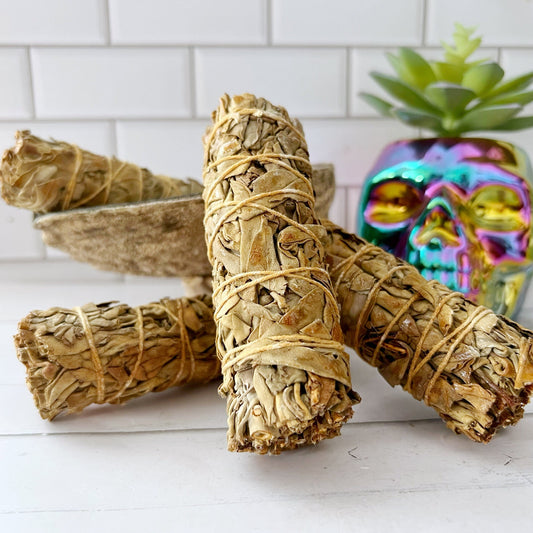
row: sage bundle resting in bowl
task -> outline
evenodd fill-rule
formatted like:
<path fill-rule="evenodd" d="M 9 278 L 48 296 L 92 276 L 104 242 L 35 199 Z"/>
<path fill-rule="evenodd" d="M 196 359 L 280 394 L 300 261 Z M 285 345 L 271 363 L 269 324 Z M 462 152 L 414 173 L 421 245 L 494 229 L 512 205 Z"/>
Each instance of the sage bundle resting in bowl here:
<path fill-rule="evenodd" d="M 532 332 L 485 308 L 474 304 L 436 282 L 427 282 L 413 267 L 327 221 L 322 221 L 328 231 L 326 243 L 327 260 L 341 310 L 341 323 L 347 344 L 355 348 L 364 360 L 376 367 L 392 386 L 399 384 L 416 398 L 433 406 L 452 430 L 479 442 L 488 442 L 498 429 L 519 421 L 532 390 L 533 374 Z M 18 357 L 27 365 L 28 383 L 43 418 L 51 418 L 62 412 L 77 412 L 97 400 L 95 379 L 97 373 L 84 371 L 76 374 L 78 384 L 65 383 L 63 375 L 81 367 L 93 369 L 86 337 L 88 329 L 83 328 L 75 311 L 55 308 L 47 311 L 34 311 L 21 321 L 16 341 Z M 108 304 L 89 306 L 87 315 L 92 335 L 105 323 L 108 337 L 115 338 L 113 349 L 102 354 L 105 365 L 119 378 L 108 377 L 112 393 L 105 392 L 104 398 L 112 398 L 133 377 L 120 396 L 121 401 L 183 382 L 176 377 L 183 358 L 181 328 L 175 311 L 165 317 L 158 303 L 140 307 L 148 309 L 155 304 L 163 323 L 171 324 L 178 337 L 159 334 L 153 336 L 154 354 L 159 343 L 163 344 L 164 361 L 153 367 L 148 380 L 134 371 L 144 341 L 135 327 L 138 311 L 122 305 L 116 314 L 125 318 L 107 323 L 100 321 L 111 310 Z M 215 330 L 211 312 L 201 305 L 196 313 L 199 319 L 185 321 L 198 361 L 190 375 L 193 382 L 219 378 L 219 364 L 215 350 Z M 179 300 L 168 300 L 166 306 L 169 311 L 182 305 Z M 210 306 L 210 299 L 202 298 L 203 305 Z M 196 309 L 195 305 L 185 304 L 184 309 Z"/>
<path fill-rule="evenodd" d="M 5 201 L 15 207 L 30 209 L 38 213 L 33 222 L 34 228 L 40 230 L 44 242 L 67 253 L 77 261 L 86 262 L 99 269 L 135 275 L 164 276 L 176 276 L 183 280 L 188 295 L 193 296 L 204 292 L 211 283 L 211 267 L 207 259 L 203 233 L 203 221 L 204 205 L 201 196 L 203 185 L 193 179 L 183 180 L 155 175 L 148 170 L 132 163 L 91 153 L 67 142 L 47 141 L 25 131 L 16 133 L 17 145 L 5 151 L 0 169 L 0 183 Z M 330 163 L 313 165 L 313 184 L 316 194 L 316 213 L 326 218 L 335 190 L 334 168 Z M 69 186 L 76 181 L 76 195 L 81 194 L 74 203 L 67 198 Z M 110 189 L 102 190 L 102 186 L 109 181 L 111 167 L 118 169 L 113 176 L 114 184 Z M 147 186 L 140 202 L 139 189 L 140 179 L 154 186 Z M 83 159 L 81 166 L 72 164 L 78 153 Z"/>
<path fill-rule="evenodd" d="M 14 147 L 5 151 L 0 166 L 0 180 L 3 198 L 8 204 L 28 209 L 36 213 L 44 213 L 74 209 L 78 207 L 135 202 L 143 200 L 160 199 L 197 194 L 203 189 L 200 184 L 193 180 L 182 180 L 161 175 L 155 175 L 148 170 L 131 163 L 121 161 L 115 158 L 94 154 L 75 145 L 60 141 L 47 141 L 34 136 L 28 131 L 19 131 L 15 133 L 16 143 Z"/>
<path fill-rule="evenodd" d="M 129 162 L 93 153 L 69 142 L 43 139 L 31 134 L 28 130 L 15 132 L 15 146 L 4 151 L 0 168 L 0 185 L 5 202 L 13 206 L 28 209 L 36 213 L 56 212 L 84 207 L 136 203 L 141 201 L 194 196 L 200 196 L 204 186 L 191 177 L 185 180 L 154 174 L 148 169 Z M 325 163 L 313 164 L 313 185 L 316 195 L 316 210 L 320 217 L 326 217 L 335 192 L 335 182 L 333 165 Z"/>
<path fill-rule="evenodd" d="M 352 404 L 360 400 L 351 390 L 348 357 L 343 348 L 337 304 L 325 266 L 324 249 L 320 240 L 324 232 L 315 215 L 310 163 L 301 125 L 291 119 L 285 109 L 272 105 L 266 100 L 246 94 L 230 98 L 225 94 L 212 118 L 214 122 L 205 135 L 204 183 L 205 225 L 208 256 L 213 267 L 213 297 L 217 330 L 217 352 L 222 362 L 223 383 L 219 391 L 227 397 L 228 447 L 230 451 L 251 451 L 259 453 L 277 453 L 338 435 L 341 427 L 352 415 Z"/>

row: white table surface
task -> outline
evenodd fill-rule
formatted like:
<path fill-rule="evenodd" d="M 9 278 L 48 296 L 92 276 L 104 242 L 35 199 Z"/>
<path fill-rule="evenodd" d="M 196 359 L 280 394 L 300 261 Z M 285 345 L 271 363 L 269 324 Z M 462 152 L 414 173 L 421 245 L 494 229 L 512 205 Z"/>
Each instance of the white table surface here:
<path fill-rule="evenodd" d="M 7 282 L 0 284 L 0 351 L 2 359 L 0 381 L 0 532 L 71 532 L 280 531 L 402 531 L 449 532 L 462 530 L 490 532 L 517 527 L 531 528 L 533 521 L 533 406 L 518 425 L 500 432 L 489 445 L 478 444 L 450 432 L 432 411 L 399 389 L 391 389 L 375 370 L 353 356 L 352 373 L 354 387 L 364 399 L 340 437 L 313 447 L 273 456 L 227 453 L 225 435 L 225 402 L 217 396 L 216 384 L 193 388 L 178 388 L 132 401 L 124 406 L 95 406 L 78 415 L 47 422 L 40 419 L 24 381 L 24 367 L 17 361 L 12 342 L 18 320 L 31 310 L 113 300 L 135 305 L 182 292 L 172 281 L 107 279 L 103 281 Z M 518 320 L 531 328 L 533 324 L 531 309 L 524 310 Z"/>

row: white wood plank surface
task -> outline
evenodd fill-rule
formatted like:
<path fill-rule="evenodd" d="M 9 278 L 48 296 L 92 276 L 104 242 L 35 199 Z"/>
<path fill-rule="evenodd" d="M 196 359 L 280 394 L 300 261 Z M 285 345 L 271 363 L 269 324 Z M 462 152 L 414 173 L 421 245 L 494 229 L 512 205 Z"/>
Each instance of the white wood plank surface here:
<path fill-rule="evenodd" d="M 279 501 L 214 504 L 208 502 L 189 505 L 143 509 L 131 509 L 14 513 L 1 515 L 0 524 L 11 533 L 26 533 L 30 531 L 61 533 L 85 533 L 123 531 L 125 524 L 129 533 L 189 531 L 215 531 L 219 533 L 235 533 L 241 522 L 251 532 L 287 531 L 291 528 L 308 532 L 384 532 L 427 531 L 433 533 L 449 533 L 455 531 L 494 533 L 521 528 L 533 519 L 530 503 L 532 492 L 531 487 L 518 486 L 498 488 L 475 487 L 471 489 L 393 492 L 372 492 L 353 494 L 337 494 Z"/>
<path fill-rule="evenodd" d="M 530 503 L 533 493 L 533 460 L 530 443 L 533 437 L 533 417 L 527 416 L 519 431 L 506 431 L 486 447 L 443 431 L 440 422 L 353 424 L 344 428 L 342 437 L 278 457 L 231 454 L 226 451 L 224 430 L 185 431 L 0 437 L 0 456 L 4 458 L 0 516 L 2 531 L 10 531 L 31 520 L 40 522 L 42 516 L 59 531 L 66 531 L 76 516 L 86 526 L 85 517 L 93 517 L 110 531 L 106 517 L 131 517 L 126 523 L 139 526 L 133 519 L 139 514 L 142 523 L 151 520 L 162 525 L 162 531 L 182 531 L 221 524 L 228 531 L 242 521 L 255 531 L 272 531 L 272 522 L 289 530 L 296 526 L 315 532 L 327 524 L 347 531 L 357 525 L 362 509 L 364 530 L 379 530 L 379 525 L 390 520 L 393 532 L 407 519 L 412 525 L 419 519 L 427 531 L 427 519 L 448 527 L 463 525 L 465 518 L 473 525 L 475 515 L 480 520 L 483 512 L 490 515 L 486 525 L 525 524 L 533 517 Z M 426 506 L 439 512 L 431 517 Z"/>
<path fill-rule="evenodd" d="M 233 531 L 243 528 L 250 531 L 305 529 L 309 531 L 404 531 L 424 527 L 426 531 L 447 532 L 459 527 L 486 532 L 531 524 L 533 517 L 530 501 L 533 496 L 533 415 L 527 415 L 517 426 L 501 432 L 485 447 L 453 434 L 438 420 L 431 420 L 436 413 L 398 388 L 393 389 L 369 366 L 355 356 L 351 359 L 354 385 L 364 399 L 340 438 L 275 458 L 227 453 L 225 434 L 225 402 L 217 396 L 217 382 L 200 387 L 178 388 L 140 398 L 122 406 L 92 406 L 79 415 L 61 417 L 52 422 L 41 420 L 25 385 L 23 365 L 17 361 L 12 340 L 18 322 L 29 310 L 57 305 L 72 306 L 92 301 L 117 300 L 135 305 L 168 295 L 183 294 L 175 280 L 129 279 L 108 281 L 0 284 L 0 356 L 3 360 L 0 384 L 0 532 L 83 532 L 125 530 L 136 531 Z M 519 319 L 531 327 L 533 313 L 526 308 Z"/>

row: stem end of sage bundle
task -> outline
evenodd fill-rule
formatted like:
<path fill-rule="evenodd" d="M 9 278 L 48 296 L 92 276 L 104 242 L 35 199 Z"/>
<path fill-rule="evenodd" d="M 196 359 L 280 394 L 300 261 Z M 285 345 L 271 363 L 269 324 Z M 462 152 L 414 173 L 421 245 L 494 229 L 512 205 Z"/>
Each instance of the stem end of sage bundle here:
<path fill-rule="evenodd" d="M 88 304 L 74 309 L 54 308 L 44 311 L 33 311 L 20 321 L 15 343 L 18 358 L 25 365 L 27 372 L 27 383 L 42 419 L 52 420 L 60 414 L 77 413 L 92 404 L 120 404 L 150 392 L 158 392 L 177 385 L 205 383 L 220 376 L 220 364 L 215 355 L 215 328 L 210 296 L 201 296 L 194 298 L 165 299 L 138 307 L 112 303 Z"/>

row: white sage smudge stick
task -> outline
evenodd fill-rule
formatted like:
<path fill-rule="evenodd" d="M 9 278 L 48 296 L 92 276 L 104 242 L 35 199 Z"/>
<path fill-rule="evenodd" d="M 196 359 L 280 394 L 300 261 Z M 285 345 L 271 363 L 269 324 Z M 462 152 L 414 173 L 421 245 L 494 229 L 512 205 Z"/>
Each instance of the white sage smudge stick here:
<path fill-rule="evenodd" d="M 325 234 L 314 213 L 314 192 L 310 181 L 311 167 L 301 125 L 291 119 L 285 109 L 275 106 L 262 99 L 246 94 L 231 98 L 223 96 L 205 138 L 204 180 L 205 222 L 208 256 L 213 267 L 213 297 L 217 330 L 217 353 L 222 362 L 223 383 L 219 391 L 227 397 L 228 447 L 229 451 L 251 451 L 259 453 L 277 453 L 339 435 L 341 426 L 352 416 L 352 404 L 360 400 L 351 390 L 348 357 L 343 348 L 337 304 L 324 263 L 324 250 L 320 240 Z"/>
<path fill-rule="evenodd" d="M 512 321 L 468 300 L 462 295 L 435 281 L 426 281 L 413 266 L 328 222 L 323 222 L 328 231 L 327 260 L 341 310 L 341 322 L 346 342 L 367 362 L 375 366 L 391 386 L 400 385 L 415 398 L 434 408 L 452 431 L 464 434 L 477 442 L 488 442 L 497 429 L 519 422 L 533 390 L 533 333 Z"/>
<path fill-rule="evenodd" d="M 148 170 L 131 163 L 121 161 L 115 158 L 94 154 L 73 144 L 59 141 L 47 141 L 34 136 L 28 131 L 19 131 L 15 133 L 16 143 L 14 147 L 5 151 L 0 166 L 0 183 L 4 200 L 11 205 L 28 209 L 36 213 L 44 213 L 98 205 L 123 203 L 154 199 L 160 199 L 197 194 L 202 190 L 201 184 L 193 180 L 182 180 L 161 175 L 154 175 Z"/>
<path fill-rule="evenodd" d="M 220 364 L 215 355 L 215 329 L 210 296 L 192 298 L 167 299 L 133 308 L 124 304 L 89 304 L 74 309 L 52 308 L 46 311 L 33 311 L 20 321 L 15 343 L 18 358 L 27 368 L 27 383 L 42 418 L 50 420 L 63 413 L 75 413 L 94 403 L 122 403 L 150 392 L 158 392 L 177 385 L 205 383 L 220 376 Z"/>
<path fill-rule="evenodd" d="M 519 421 L 531 392 L 533 380 L 533 358 L 530 347 L 533 334 L 505 317 L 495 315 L 455 294 L 447 300 L 450 290 L 435 282 L 428 282 L 410 266 L 327 221 L 322 221 L 328 230 L 327 261 L 331 266 L 331 276 L 341 307 L 341 322 L 347 344 L 358 349 L 363 359 L 377 368 L 392 386 L 400 384 L 417 399 L 424 400 L 438 412 L 454 432 L 464 434 L 477 442 L 488 442 L 496 430 Z M 36 311 L 21 321 L 17 342 L 17 352 L 27 367 L 29 387 L 35 397 L 43 418 L 50 418 L 62 412 L 77 412 L 96 400 L 93 372 L 77 372 L 78 385 L 64 397 L 62 376 L 56 369 L 66 367 L 71 371 L 89 364 L 86 358 L 74 357 L 69 333 L 77 319 L 75 310 L 56 309 Z M 113 358 L 106 363 L 123 385 L 131 374 L 131 367 L 137 359 L 126 354 L 140 353 L 141 349 L 134 347 L 142 341 L 134 327 L 136 312 L 127 306 L 121 306 L 119 315 L 127 319 L 106 322 L 109 336 L 116 339 Z M 196 364 L 193 382 L 219 378 L 219 365 L 215 349 L 215 329 L 211 311 L 201 306 L 195 311 L 203 327 L 192 327 L 189 318 L 187 330 L 196 336 L 192 343 L 201 354 L 201 364 Z M 174 361 L 183 357 L 178 339 L 177 350 L 167 336 L 158 334 L 153 337 L 154 353 L 160 352 L 159 343 L 163 344 L 166 363 L 158 365 L 159 370 L 137 388 L 132 384 L 131 392 L 138 396 L 170 386 L 177 371 Z M 459 328 L 466 318 L 474 328 L 453 348 L 443 372 L 435 374 L 463 330 Z M 109 310 L 109 304 L 90 305 L 81 309 L 93 309 L 88 314 L 90 324 Z M 86 332 L 77 325 L 77 341 L 83 352 L 87 352 Z M 179 309 L 179 301 L 168 300 L 167 309 Z M 63 400 L 49 404 L 58 388 Z M 431 350 L 444 339 L 444 332 L 448 333 L 445 343 L 432 354 Z M 482 311 L 485 317 L 475 324 L 474 319 Z M 366 324 L 358 328 L 360 317 L 365 317 Z M 201 302 L 210 307 L 210 300 L 204 297 Z M 405 265 L 405 270 L 392 270 Z M 125 341 L 117 342 L 122 334 Z"/>
<path fill-rule="evenodd" d="M 201 194 L 204 185 L 191 178 L 184 180 L 154 174 L 149 170 L 132 163 L 92 153 L 74 144 L 52 140 L 48 141 L 33 135 L 29 130 L 15 132 L 16 145 L 4 152 L 0 168 L 0 186 L 5 202 L 13 206 L 28 209 L 36 213 L 52 212 L 99 205 L 128 203 L 140 201 L 180 197 Z M 319 217 L 326 217 L 335 192 L 334 170 L 332 164 L 318 164 L 313 166 L 313 184 L 316 194 L 316 211 Z"/>

